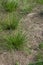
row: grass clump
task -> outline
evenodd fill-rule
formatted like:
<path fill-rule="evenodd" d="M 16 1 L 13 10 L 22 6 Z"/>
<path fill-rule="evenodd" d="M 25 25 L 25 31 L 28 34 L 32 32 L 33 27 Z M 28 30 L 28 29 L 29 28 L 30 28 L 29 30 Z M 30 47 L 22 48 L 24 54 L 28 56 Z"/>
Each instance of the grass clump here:
<path fill-rule="evenodd" d="M 2 4 L 5 10 L 11 12 L 14 10 L 16 10 L 16 9 L 18 5 L 17 0 L 4 0 Z"/>
<path fill-rule="evenodd" d="M 43 60 L 43 53 L 39 52 L 38 53 L 36 56 L 36 60 L 40 61 Z M 43 52 L 43 51 L 42 50 L 42 52 Z"/>
<path fill-rule="evenodd" d="M 7 46 L 8 49 L 11 50 L 9 49 L 14 49 L 18 50 L 22 49 L 25 42 L 26 42 L 26 38 L 24 33 L 23 35 L 21 32 L 16 33 L 18 34 L 8 36 L 5 38 Z"/>
<path fill-rule="evenodd" d="M 21 10 L 23 14 L 27 14 L 31 12 L 32 11 L 32 7 L 30 6 L 28 6 L 21 9 Z"/>
<path fill-rule="evenodd" d="M 37 61 L 39 62 L 28 64 L 29 65 L 43 65 L 43 61 Z"/>
<path fill-rule="evenodd" d="M 36 3 L 43 4 L 43 0 L 36 0 Z"/>
<path fill-rule="evenodd" d="M 16 62 L 15 65 L 19 65 L 19 62 Z"/>
<path fill-rule="evenodd" d="M 19 21 L 14 17 L 10 18 L 12 19 L 6 20 L 0 23 L 2 30 L 14 30 L 18 27 Z M 3 24 L 3 22 L 4 22 L 4 23 Z"/>

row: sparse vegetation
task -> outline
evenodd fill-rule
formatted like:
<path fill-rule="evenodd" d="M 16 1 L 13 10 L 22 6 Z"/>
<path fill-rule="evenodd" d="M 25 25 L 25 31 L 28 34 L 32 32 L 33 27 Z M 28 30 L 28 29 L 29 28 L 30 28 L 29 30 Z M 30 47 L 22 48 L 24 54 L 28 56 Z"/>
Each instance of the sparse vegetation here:
<path fill-rule="evenodd" d="M 36 56 L 36 60 L 39 61 L 43 60 L 43 51 L 41 52 L 39 51 Z"/>
<path fill-rule="evenodd" d="M 22 0 L 21 2 L 21 4 L 22 2 L 21 7 L 19 7 L 21 11 L 22 14 L 27 14 L 31 12 L 35 6 L 35 3 L 34 5 L 33 0 Z"/>
<path fill-rule="evenodd" d="M 42 41 L 39 45 L 39 49 L 43 49 L 43 43 Z"/>
<path fill-rule="evenodd" d="M 39 61 L 34 63 L 28 64 L 31 65 L 43 65 L 43 61 Z"/>
<path fill-rule="evenodd" d="M 36 56 L 36 60 L 39 61 L 43 60 L 43 43 L 42 41 L 39 45 L 39 47 L 38 52 Z"/>

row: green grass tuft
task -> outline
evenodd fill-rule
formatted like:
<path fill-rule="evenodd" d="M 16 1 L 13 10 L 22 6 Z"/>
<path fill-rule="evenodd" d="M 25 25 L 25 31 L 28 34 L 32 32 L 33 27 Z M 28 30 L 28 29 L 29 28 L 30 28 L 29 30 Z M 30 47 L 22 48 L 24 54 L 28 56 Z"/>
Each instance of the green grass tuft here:
<path fill-rule="evenodd" d="M 15 65 L 19 65 L 19 62 L 16 62 Z"/>
<path fill-rule="evenodd" d="M 4 0 L 2 3 L 3 6 L 6 11 L 11 12 L 14 10 L 16 10 L 16 9 L 18 5 L 18 4 L 16 0 Z"/>
<path fill-rule="evenodd" d="M 14 35 L 10 35 L 5 38 L 7 48 L 10 50 L 13 49 L 19 50 L 22 49 L 24 44 L 25 44 L 26 40 L 25 34 L 23 34 L 20 32 L 18 32 L 18 33 Z"/>
<path fill-rule="evenodd" d="M 6 21 L 0 22 L 1 28 L 2 28 L 2 30 L 15 30 L 18 27 L 19 21 L 15 17 L 12 17 L 11 19 L 8 20 L 5 20 Z M 3 23 L 4 22 L 4 23 Z"/>

